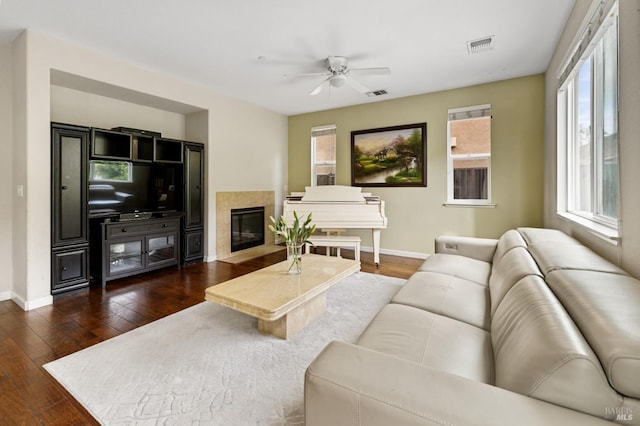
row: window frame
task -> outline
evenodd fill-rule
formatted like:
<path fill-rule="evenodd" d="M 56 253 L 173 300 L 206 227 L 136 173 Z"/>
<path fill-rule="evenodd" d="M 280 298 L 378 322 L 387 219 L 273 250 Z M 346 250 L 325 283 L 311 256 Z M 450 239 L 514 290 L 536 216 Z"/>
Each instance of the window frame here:
<path fill-rule="evenodd" d="M 491 104 L 480 104 L 471 106 L 448 109 L 447 124 L 447 199 L 445 206 L 496 207 L 492 201 L 491 180 L 492 170 L 491 161 L 492 153 L 462 154 L 452 154 L 451 149 L 451 124 L 455 121 L 481 119 L 489 117 L 491 120 Z M 458 199 L 454 198 L 455 192 L 455 177 L 454 160 L 469 160 L 472 159 L 486 159 L 488 163 L 487 168 L 487 199 Z M 467 118 L 451 119 L 451 115 L 468 114 Z M 485 112 L 478 116 L 474 116 L 474 111 L 479 112 L 489 110 L 488 116 Z"/>
<path fill-rule="evenodd" d="M 619 172 L 619 127 L 618 123 L 619 109 L 618 101 L 619 87 L 619 21 L 618 0 L 602 3 L 597 3 L 595 9 L 588 15 L 578 39 L 563 66 L 559 69 L 557 97 L 557 152 L 556 213 L 559 217 L 582 226 L 596 235 L 617 245 L 620 209 Z M 603 44 L 610 28 L 615 25 L 616 56 L 615 69 L 615 127 L 618 168 L 616 201 L 617 205 L 617 218 L 605 215 L 603 185 L 604 181 L 603 162 L 605 154 L 604 149 L 604 107 L 605 103 L 603 68 L 605 54 Z M 579 188 L 578 177 L 579 111 L 579 90 L 576 86 L 582 67 L 589 62 L 590 112 L 590 153 L 589 210 L 583 210 L 578 205 L 576 192 Z"/>
<path fill-rule="evenodd" d="M 311 127 L 311 186 L 317 186 L 317 176 L 318 178 L 317 170 L 318 166 L 333 166 L 335 171 L 334 180 L 334 186 L 337 181 L 337 153 L 336 155 L 337 147 L 337 130 L 336 125 L 326 125 L 322 126 Z M 327 161 L 317 161 L 316 156 L 316 133 L 326 132 L 332 130 L 336 139 L 336 146 L 334 152 L 334 159 Z"/>

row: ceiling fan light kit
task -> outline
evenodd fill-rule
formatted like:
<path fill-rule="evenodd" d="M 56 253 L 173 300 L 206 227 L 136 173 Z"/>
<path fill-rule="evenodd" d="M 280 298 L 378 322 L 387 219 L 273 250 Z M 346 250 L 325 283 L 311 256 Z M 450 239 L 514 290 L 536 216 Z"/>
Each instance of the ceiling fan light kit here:
<path fill-rule="evenodd" d="M 336 87 L 340 87 L 344 85 L 347 77 L 344 75 L 337 75 L 330 77 L 329 83 L 330 81 L 331 86 Z"/>

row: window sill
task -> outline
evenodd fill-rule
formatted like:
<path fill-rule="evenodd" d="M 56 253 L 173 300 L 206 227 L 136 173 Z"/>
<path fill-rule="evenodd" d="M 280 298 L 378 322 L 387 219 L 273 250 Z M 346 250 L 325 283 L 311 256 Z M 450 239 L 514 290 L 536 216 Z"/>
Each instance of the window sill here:
<path fill-rule="evenodd" d="M 445 207 L 457 207 L 470 208 L 468 207 L 477 208 L 495 208 L 498 204 L 490 203 L 477 204 L 469 203 L 463 203 L 465 202 L 457 203 L 450 202 L 442 204 Z"/>
<path fill-rule="evenodd" d="M 600 223 L 574 214 L 567 212 L 557 212 L 557 215 L 564 220 L 577 224 L 585 229 L 593 235 L 615 246 L 618 246 L 620 242 L 620 238 L 618 230 Z"/>

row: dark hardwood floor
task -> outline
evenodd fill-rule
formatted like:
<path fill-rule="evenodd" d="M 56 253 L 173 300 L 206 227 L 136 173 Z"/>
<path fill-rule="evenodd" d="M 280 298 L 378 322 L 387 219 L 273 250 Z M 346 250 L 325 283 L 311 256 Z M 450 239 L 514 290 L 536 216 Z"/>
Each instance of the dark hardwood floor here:
<path fill-rule="evenodd" d="M 222 262 L 198 263 L 179 268 L 161 270 L 140 276 L 110 282 L 104 290 L 97 284 L 89 288 L 56 296 L 52 305 L 26 312 L 11 301 L 0 302 L 0 425 L 71 425 L 98 424 L 78 402 L 42 368 L 44 364 L 204 301 L 204 290 L 210 286 L 283 260 L 286 256 L 283 251 L 234 265 Z M 382 255 L 380 268 L 374 266 L 372 254 L 362 252 L 362 271 L 407 279 L 424 262 L 419 259 Z M 353 258 L 353 252 L 344 249 L 343 256 Z"/>

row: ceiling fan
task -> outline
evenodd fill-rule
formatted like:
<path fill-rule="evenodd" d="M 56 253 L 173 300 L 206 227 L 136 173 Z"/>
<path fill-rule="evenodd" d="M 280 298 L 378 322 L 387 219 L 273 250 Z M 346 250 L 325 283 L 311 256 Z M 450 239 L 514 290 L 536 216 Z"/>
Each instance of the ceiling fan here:
<path fill-rule="evenodd" d="M 351 76 L 356 74 L 367 75 L 387 75 L 391 73 L 390 68 L 386 67 L 356 68 L 349 68 L 348 58 L 343 56 L 328 56 L 325 61 L 327 71 L 323 72 L 302 74 L 297 74 L 300 76 L 328 76 L 308 94 L 312 96 L 319 94 L 325 86 L 331 87 L 340 87 L 346 84 L 361 93 L 366 93 L 371 90 Z"/>

